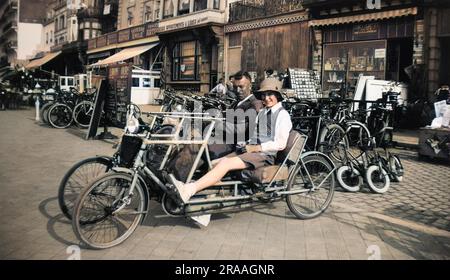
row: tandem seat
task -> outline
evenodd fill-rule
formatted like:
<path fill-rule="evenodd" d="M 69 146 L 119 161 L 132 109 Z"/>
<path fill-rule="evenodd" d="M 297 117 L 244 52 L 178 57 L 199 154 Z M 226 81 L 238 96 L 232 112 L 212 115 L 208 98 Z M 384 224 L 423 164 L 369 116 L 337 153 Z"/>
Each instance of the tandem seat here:
<path fill-rule="evenodd" d="M 279 181 L 288 180 L 291 169 L 298 160 L 304 148 L 306 142 L 307 136 L 303 135 L 296 131 L 292 130 L 289 135 L 288 141 L 285 149 L 277 153 L 275 165 L 261 167 L 253 170 L 244 170 L 240 172 L 240 179 L 244 182 L 251 182 L 259 184 L 267 184 L 273 181 Z"/>

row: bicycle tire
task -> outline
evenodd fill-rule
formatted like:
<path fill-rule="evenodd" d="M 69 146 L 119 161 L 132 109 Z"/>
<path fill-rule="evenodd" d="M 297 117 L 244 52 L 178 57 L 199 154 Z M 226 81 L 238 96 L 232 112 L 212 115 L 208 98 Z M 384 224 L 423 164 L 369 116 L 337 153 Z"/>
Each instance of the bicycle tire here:
<path fill-rule="evenodd" d="M 394 155 L 390 157 L 389 166 L 392 176 L 394 182 L 401 182 L 403 179 L 404 169 L 400 159 L 397 155 Z"/>
<path fill-rule="evenodd" d="M 61 129 L 69 127 L 72 123 L 73 121 L 72 114 L 72 110 L 68 105 L 61 103 L 57 103 L 49 109 L 48 116 L 49 123 L 55 128 Z"/>
<path fill-rule="evenodd" d="M 88 172 L 83 172 L 82 174 L 78 175 L 81 171 L 87 171 L 87 165 L 95 164 L 104 165 L 106 170 L 101 174 L 108 172 L 113 166 L 113 159 L 109 157 L 96 156 L 96 157 L 87 158 L 80 161 L 75 164 L 66 172 L 59 185 L 58 192 L 58 203 L 61 211 L 69 220 L 72 219 L 72 212 L 75 202 L 77 198 L 83 188 L 88 186 L 89 182 L 85 182 L 85 185 L 78 184 L 78 179 L 91 179 L 91 181 L 95 180 L 100 174 L 102 168 L 95 168 L 93 174 L 85 174 Z M 76 181 L 72 184 L 72 181 Z"/>
<path fill-rule="evenodd" d="M 76 125 L 82 128 L 87 128 L 89 127 L 94 107 L 94 103 L 90 101 L 82 101 L 74 107 L 72 117 Z"/>
<path fill-rule="evenodd" d="M 341 187 L 347 191 L 351 192 L 355 192 L 359 191 L 361 186 L 363 182 L 363 179 L 361 175 L 358 170 L 354 169 L 353 170 L 348 166 L 342 166 L 337 170 L 336 175 L 337 179 Z"/>
<path fill-rule="evenodd" d="M 321 156 L 316 155 L 312 155 L 302 159 L 303 165 L 298 166 L 289 180 L 288 179 L 287 191 L 296 188 L 298 174 L 300 173 L 301 180 L 300 184 L 306 189 L 313 189 L 308 184 L 308 176 L 306 176 L 305 166 L 311 177 L 314 175 L 314 169 L 306 167 L 314 163 L 322 166 L 324 172 L 328 172 L 329 177 L 325 177 L 325 179 L 329 180 L 329 185 L 325 200 L 318 209 L 309 212 L 306 206 L 297 207 L 293 200 L 294 197 L 303 197 L 306 199 L 308 195 L 312 196 L 313 195 L 321 190 L 325 190 L 326 186 L 322 186 L 315 191 L 308 191 L 303 193 L 287 195 L 286 200 L 289 209 L 298 219 L 309 219 L 314 218 L 322 214 L 329 206 L 333 198 L 335 187 L 335 173 L 333 172 L 333 168 L 328 161 L 328 160 Z M 315 202 L 318 199 L 314 198 Z M 313 205 L 309 203 L 311 207 Z"/>
<path fill-rule="evenodd" d="M 43 105 L 40 111 L 40 118 L 44 124 L 49 124 L 48 119 L 48 112 L 51 106 L 52 106 L 56 103 L 51 103 L 51 102 Z"/>
<path fill-rule="evenodd" d="M 375 165 L 370 165 L 367 169 L 365 174 L 366 178 L 366 181 L 371 191 L 375 193 L 382 194 L 387 192 L 390 186 L 390 180 L 389 176 L 387 172 L 383 167 L 380 172 L 380 166 L 373 164 Z M 382 174 L 380 174 L 381 171 Z"/>
<path fill-rule="evenodd" d="M 127 214 L 135 216 L 127 228 L 124 224 L 126 219 L 119 218 L 119 215 L 127 215 L 126 208 L 123 209 L 113 215 L 112 211 L 118 210 L 116 203 L 120 203 L 120 199 L 126 192 L 126 190 L 132 182 L 133 178 L 129 173 L 119 173 L 112 173 L 101 176 L 81 193 L 75 205 L 73 214 L 72 225 L 76 237 L 90 248 L 97 249 L 104 249 L 113 247 L 122 243 L 131 235 L 143 219 L 147 201 L 143 188 L 140 184 L 136 184 L 130 203 L 126 206 L 134 205 L 130 207 L 133 211 Z M 92 207 L 84 207 L 89 201 L 90 198 L 100 193 L 102 194 L 99 198 L 95 198 L 100 206 L 100 212 L 96 215 L 87 214 L 86 220 L 83 216 L 87 210 L 94 211 Z M 104 235 L 85 234 L 85 230 L 94 230 L 97 225 L 100 225 L 98 230 L 110 230 L 114 231 Z M 118 187 L 119 189 L 116 193 L 104 194 L 102 192 L 109 187 Z M 109 239 L 104 242 L 91 239 L 95 236 L 102 236 Z M 111 224 L 105 228 L 102 223 L 106 221 L 111 220 Z M 119 235 L 113 230 L 117 229 L 117 232 L 125 228 L 125 232 Z M 117 180 L 119 184 L 116 186 L 108 181 Z M 108 198 L 113 202 L 109 203 Z M 102 187 L 105 182 L 106 187 Z M 137 207 L 133 203 L 138 203 Z M 100 199 L 104 200 L 100 203 Z"/>
<path fill-rule="evenodd" d="M 336 161 L 342 163 L 345 157 L 346 150 L 349 148 L 349 141 L 344 129 L 340 125 L 336 124 L 331 124 L 324 127 L 321 131 L 319 141 L 320 146 L 319 147 L 319 151 L 326 154 L 331 158 Z M 336 133 L 341 133 L 337 137 L 333 137 L 338 134 Z"/>

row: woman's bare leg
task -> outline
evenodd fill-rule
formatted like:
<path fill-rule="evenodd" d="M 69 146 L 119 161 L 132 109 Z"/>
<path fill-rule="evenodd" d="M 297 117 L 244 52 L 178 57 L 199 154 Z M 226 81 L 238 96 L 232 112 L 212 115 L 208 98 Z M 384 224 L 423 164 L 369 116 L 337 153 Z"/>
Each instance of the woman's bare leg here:
<path fill-rule="evenodd" d="M 216 166 L 210 171 L 194 183 L 185 185 L 187 187 L 195 187 L 195 193 L 200 191 L 213 185 L 220 181 L 229 171 L 234 170 L 241 170 L 246 168 L 246 164 L 238 157 L 232 157 L 228 158 L 227 157 L 220 159 Z"/>

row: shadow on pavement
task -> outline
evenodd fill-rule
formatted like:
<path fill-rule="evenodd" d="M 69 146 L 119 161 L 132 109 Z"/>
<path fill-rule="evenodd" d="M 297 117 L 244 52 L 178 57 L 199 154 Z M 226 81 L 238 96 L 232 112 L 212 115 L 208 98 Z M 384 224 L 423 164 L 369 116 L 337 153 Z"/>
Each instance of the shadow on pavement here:
<path fill-rule="evenodd" d="M 43 200 L 39 205 L 39 210 L 42 215 L 48 219 L 47 226 L 47 231 L 51 237 L 62 244 L 67 245 L 75 245 L 73 244 L 80 245 L 75 241 L 70 239 L 68 232 L 72 231 L 71 221 L 70 221 L 61 213 L 54 215 L 50 214 L 48 209 L 51 203 L 57 202 L 58 197 L 53 197 Z M 62 232 L 57 232 L 61 229 Z"/>
<path fill-rule="evenodd" d="M 338 222 L 357 228 L 369 235 L 374 235 L 380 238 L 382 243 L 388 245 L 406 255 L 415 259 L 446 259 L 450 258 L 450 250 L 448 250 L 450 245 L 450 238 L 440 236 L 436 236 L 414 230 L 408 227 L 371 216 L 369 222 L 358 221 L 357 225 L 351 217 L 344 218 L 344 217 L 331 214 L 329 217 L 334 219 Z M 383 255 L 383 247 L 381 250 L 381 258 Z M 370 240 L 364 239 L 369 243 L 370 243 Z M 375 245 L 378 241 L 373 241 Z"/>

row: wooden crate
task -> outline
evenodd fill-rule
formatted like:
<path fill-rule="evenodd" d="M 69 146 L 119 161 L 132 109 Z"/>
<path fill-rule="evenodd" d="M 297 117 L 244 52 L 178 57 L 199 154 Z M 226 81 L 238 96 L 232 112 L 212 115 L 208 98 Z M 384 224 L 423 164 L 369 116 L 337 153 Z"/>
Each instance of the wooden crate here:
<path fill-rule="evenodd" d="M 443 128 L 435 129 L 425 128 L 421 128 L 419 135 L 419 152 L 418 152 L 420 156 L 426 156 L 432 158 L 436 158 L 446 160 L 450 160 L 450 129 Z M 435 145 L 435 148 L 431 147 Z"/>

